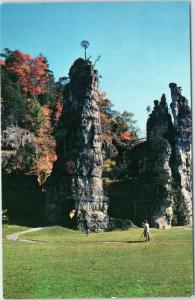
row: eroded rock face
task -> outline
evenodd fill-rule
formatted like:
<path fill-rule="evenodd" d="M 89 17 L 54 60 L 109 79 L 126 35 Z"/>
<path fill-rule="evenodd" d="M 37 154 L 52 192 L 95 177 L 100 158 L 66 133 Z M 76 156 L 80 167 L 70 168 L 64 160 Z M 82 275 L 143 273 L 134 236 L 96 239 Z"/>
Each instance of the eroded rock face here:
<path fill-rule="evenodd" d="M 171 224 L 173 207 L 174 203 L 173 198 L 173 188 L 180 192 L 183 198 L 184 204 L 183 212 L 184 224 L 188 224 L 192 222 L 192 184 L 191 161 L 191 111 L 186 98 L 181 95 L 181 88 L 174 83 L 170 83 L 171 95 L 172 98 L 171 107 L 173 118 L 173 122 L 167 106 L 165 95 L 163 94 L 160 102 L 157 100 L 154 101 L 154 108 L 147 121 L 147 140 L 149 143 L 154 142 L 160 137 L 166 139 L 168 143 L 164 150 L 164 154 L 162 156 L 162 160 L 164 165 L 162 169 L 166 170 L 169 174 L 167 182 L 164 186 L 165 191 L 164 196 L 162 196 L 160 207 L 155 208 L 153 212 L 152 219 L 158 224 L 159 228 L 168 228 Z M 155 161 L 152 167 L 155 168 Z"/>
<path fill-rule="evenodd" d="M 4 130 L 2 130 L 1 136 L 2 134 L 1 143 L 2 150 L 17 150 L 20 146 L 24 146 L 26 142 L 33 142 L 35 138 L 33 133 L 30 132 L 30 131 L 17 126 L 10 125 Z"/>
<path fill-rule="evenodd" d="M 9 125 L 6 129 L 2 130 L 1 135 L 1 156 L 2 170 L 6 172 L 7 173 L 11 173 L 11 172 L 16 170 L 17 168 L 21 170 L 23 169 L 24 171 L 27 162 L 24 158 L 23 160 L 23 155 L 20 153 L 22 149 L 24 149 L 26 146 L 34 144 L 35 139 L 35 135 L 31 132 L 28 130 L 15 125 Z"/>
<path fill-rule="evenodd" d="M 51 186 L 47 198 L 48 217 L 52 216 L 52 211 L 57 211 L 61 204 L 67 207 L 66 202 L 70 203 L 69 204 L 68 212 L 66 208 L 67 217 L 71 210 L 75 209 L 75 220 L 78 228 L 84 228 L 87 221 L 92 230 L 99 229 L 106 229 L 108 224 L 107 207 L 108 209 L 108 199 L 104 196 L 101 177 L 103 162 L 101 148 L 102 150 L 102 135 L 100 123 L 100 115 L 97 102 L 99 98 L 98 85 L 98 74 L 90 62 L 82 59 L 77 59 L 71 68 L 69 74 L 70 79 L 68 100 L 65 108 L 62 114 L 61 121 L 61 129 L 57 131 L 61 133 L 58 138 L 58 143 L 57 151 L 58 159 L 54 167 L 53 174 L 48 182 L 48 186 L 57 185 L 59 190 L 59 181 L 60 183 L 63 196 L 58 197 L 58 190 L 54 193 Z"/>
<path fill-rule="evenodd" d="M 157 100 L 154 100 L 154 108 L 147 121 L 147 140 L 153 140 L 160 136 L 165 138 L 171 142 L 171 141 L 173 137 L 173 126 L 171 116 L 169 112 L 168 111 L 168 107 L 165 94 L 163 94 L 161 98 L 161 101 Z"/>
<path fill-rule="evenodd" d="M 156 173 L 160 176 L 160 173 L 165 171 L 167 175 L 166 183 L 163 183 L 163 188 L 164 192 L 161 195 L 160 203 L 158 205 L 154 205 L 153 211 L 151 219 L 153 224 L 155 224 L 160 228 L 168 228 L 170 225 L 166 217 L 166 209 L 173 205 L 172 188 L 171 190 L 172 178 L 172 171 L 170 165 L 170 161 L 172 150 L 171 146 L 173 143 L 174 130 L 172 121 L 171 116 L 169 112 L 165 94 L 162 94 L 161 101 L 155 100 L 154 102 L 154 106 L 153 110 L 148 119 L 147 124 L 147 140 L 152 146 L 152 143 L 158 143 L 158 139 L 161 138 L 165 139 L 166 142 L 163 147 L 160 161 L 153 162 L 151 168 L 155 168 L 155 164 L 158 164 L 161 168 L 160 172 Z"/>
<path fill-rule="evenodd" d="M 172 186 L 172 172 L 170 167 L 171 147 L 169 143 L 164 138 L 165 143 L 165 147 L 162 152 L 161 156 L 159 160 L 155 162 L 153 168 L 157 163 L 159 170 L 158 174 L 157 172 L 157 177 L 164 176 L 164 179 L 161 187 L 162 191 L 159 196 L 160 200 L 158 204 L 153 206 L 155 207 L 154 208 L 151 219 L 153 224 L 156 224 L 159 229 L 167 229 L 171 227 L 172 213 L 171 214 L 171 215 L 167 213 L 173 205 Z M 159 174 L 163 172 L 163 175 Z"/>
<path fill-rule="evenodd" d="M 180 186 L 182 195 L 183 195 L 185 204 L 184 209 L 184 213 L 185 223 L 192 223 L 192 176 L 191 153 L 191 110 L 188 104 L 188 100 L 182 96 L 181 91 L 181 87 L 177 87 L 176 83 L 170 83 L 171 94 L 172 100 L 171 107 L 174 119 L 174 126 L 175 130 L 174 141 L 174 152 L 175 159 L 173 167 L 173 171 L 177 185 Z"/>
<path fill-rule="evenodd" d="M 132 200 L 136 209 L 134 210 L 135 218 L 131 217 L 134 222 L 142 223 L 144 219 L 148 219 L 151 226 L 155 226 L 159 228 L 166 228 L 170 227 L 171 219 L 166 217 L 166 210 L 173 204 L 172 193 L 172 174 L 169 162 L 171 157 L 171 147 L 168 141 L 161 136 L 156 136 L 156 137 L 141 143 L 134 147 L 131 151 L 129 157 L 131 161 L 130 165 L 130 169 L 134 171 L 131 174 L 134 179 L 131 188 Z"/>

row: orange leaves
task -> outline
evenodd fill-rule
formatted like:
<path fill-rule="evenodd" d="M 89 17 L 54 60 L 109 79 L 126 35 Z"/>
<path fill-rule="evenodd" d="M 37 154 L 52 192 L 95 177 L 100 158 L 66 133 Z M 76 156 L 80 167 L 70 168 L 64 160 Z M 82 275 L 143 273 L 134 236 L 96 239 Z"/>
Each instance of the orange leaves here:
<path fill-rule="evenodd" d="M 122 132 L 121 135 L 121 140 L 126 141 L 133 139 L 132 138 L 132 133 L 128 131 L 124 131 L 126 132 Z"/>
<path fill-rule="evenodd" d="M 13 51 L 5 48 L 5 54 L 1 55 L 6 60 L 0 60 L 0 65 L 6 65 L 1 69 L 5 70 L 10 81 L 13 82 L 14 90 L 11 84 L 11 91 L 9 95 L 8 100 L 11 98 L 10 102 L 15 104 L 16 93 L 17 91 L 21 95 L 21 99 L 19 105 L 23 104 L 22 119 L 20 126 L 24 126 L 24 128 L 30 130 L 28 131 L 34 135 L 34 149 L 31 151 L 34 156 L 33 164 L 31 169 L 27 170 L 29 175 L 36 175 L 40 184 L 43 184 L 52 171 L 53 165 L 57 158 L 55 149 L 56 145 L 55 138 L 52 136 L 53 132 L 53 124 L 55 127 L 62 111 L 63 101 L 62 90 L 59 94 L 56 91 L 55 81 L 53 77 L 52 72 L 48 69 L 48 65 L 45 57 L 41 55 L 34 58 L 17 50 Z M 15 105 L 11 105 L 12 112 L 15 112 Z"/>
<path fill-rule="evenodd" d="M 51 113 L 51 109 L 50 109 L 46 106 L 43 107 L 43 112 L 46 117 L 49 118 L 50 118 Z"/>
<path fill-rule="evenodd" d="M 43 109 L 43 113 L 45 117 L 45 121 L 43 126 L 39 129 L 38 133 L 37 133 L 35 142 L 37 147 L 38 153 L 38 155 L 36 161 L 36 175 L 38 176 L 38 180 L 40 184 L 44 183 L 47 178 L 50 174 L 52 170 L 53 166 L 53 162 L 56 161 L 57 158 L 55 150 L 56 144 L 54 139 L 51 135 L 52 132 L 51 121 L 50 119 L 52 111 L 46 106 L 45 106 L 41 109 Z"/>
<path fill-rule="evenodd" d="M 41 93 L 44 93 L 46 88 L 46 83 L 48 82 L 49 78 L 47 72 L 47 65 L 46 65 L 44 57 L 40 55 L 34 58 L 17 50 L 11 52 L 11 56 L 5 61 L 5 65 L 8 70 L 15 73 L 17 77 L 18 84 L 24 95 L 30 94 L 31 96 L 35 96 Z"/>
<path fill-rule="evenodd" d="M 57 157 L 55 151 L 55 146 L 56 146 L 54 138 L 50 135 L 40 135 L 36 137 L 36 141 L 35 141 L 39 152 L 36 161 L 36 175 L 38 176 L 38 180 L 40 184 L 43 184 L 52 171 L 53 166 L 53 162 L 56 161 Z"/>
<path fill-rule="evenodd" d="M 56 105 L 54 115 L 54 121 L 55 125 L 56 125 L 62 113 L 63 106 L 62 101 L 62 100 L 60 97 L 59 99 L 56 103 Z"/>
<path fill-rule="evenodd" d="M 46 106 L 43 107 L 39 107 L 39 112 L 43 117 L 44 118 L 41 123 L 41 126 L 36 128 L 38 129 L 35 132 L 35 143 L 36 151 L 35 164 L 33 169 L 29 174 L 33 175 L 32 174 L 37 176 L 40 185 L 44 183 L 49 175 L 51 174 L 53 166 L 53 162 L 56 161 L 57 158 L 55 150 L 56 145 L 55 140 L 51 135 L 53 130 L 50 119 L 52 111 Z"/>
<path fill-rule="evenodd" d="M 36 161 L 36 174 L 38 178 L 38 181 L 40 185 L 44 183 L 49 175 L 51 174 L 53 166 L 53 164 L 57 159 L 56 150 L 55 152 L 56 144 L 55 140 L 52 136 L 53 129 L 51 123 L 52 110 L 46 106 L 42 107 L 44 118 L 45 116 L 45 121 L 44 123 L 39 130 L 36 136 L 36 141 L 35 141 L 38 151 L 38 155 Z M 57 123 L 62 111 L 62 104 L 60 100 L 58 100 L 56 104 L 56 110 L 54 114 L 54 119 L 56 123 Z"/>
<path fill-rule="evenodd" d="M 43 109 L 43 114 L 45 118 L 46 122 L 45 120 L 44 127 L 43 125 L 41 129 L 39 129 L 43 132 L 41 133 L 45 133 L 47 132 L 51 133 L 52 130 L 51 125 L 51 119 L 50 121 L 52 110 L 50 109 L 46 106 L 45 106 L 41 109 Z"/>
<path fill-rule="evenodd" d="M 5 65 L 5 61 L 1 59 L 0 60 L 0 65 Z"/>
<path fill-rule="evenodd" d="M 104 134 L 105 133 L 110 132 L 110 124 L 111 120 L 108 115 L 102 112 L 101 111 L 100 117 L 102 130 Z"/>

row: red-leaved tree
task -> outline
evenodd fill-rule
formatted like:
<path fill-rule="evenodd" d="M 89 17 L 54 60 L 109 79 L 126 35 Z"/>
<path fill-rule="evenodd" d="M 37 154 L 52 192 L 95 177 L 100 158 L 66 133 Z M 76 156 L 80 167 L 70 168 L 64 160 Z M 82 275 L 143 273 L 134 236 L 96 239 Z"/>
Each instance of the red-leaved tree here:
<path fill-rule="evenodd" d="M 51 111 L 48 107 L 44 106 L 43 108 L 43 112 L 45 117 L 45 121 L 44 125 L 40 128 L 35 137 L 35 142 L 37 150 L 37 155 L 35 165 L 35 169 L 33 173 L 37 176 L 39 184 L 43 184 L 51 173 L 54 161 L 57 159 L 55 148 L 56 144 L 54 139 L 51 134 L 52 134 L 51 119 L 50 121 L 51 115 Z"/>
<path fill-rule="evenodd" d="M 133 136 L 131 132 L 127 131 L 123 131 L 125 132 L 122 132 L 120 136 L 121 136 L 121 140 L 126 141 L 127 141 L 131 140 Z"/>
<path fill-rule="evenodd" d="M 19 87 L 22 91 L 25 96 L 36 96 L 39 94 L 44 93 L 46 89 L 46 85 L 49 79 L 47 71 L 48 68 L 45 62 L 45 58 L 41 55 L 34 58 L 33 59 L 30 55 L 24 54 L 18 50 L 12 51 L 10 50 L 9 54 L 7 54 L 5 61 L 5 65 L 6 69 L 15 74 L 17 82 Z"/>

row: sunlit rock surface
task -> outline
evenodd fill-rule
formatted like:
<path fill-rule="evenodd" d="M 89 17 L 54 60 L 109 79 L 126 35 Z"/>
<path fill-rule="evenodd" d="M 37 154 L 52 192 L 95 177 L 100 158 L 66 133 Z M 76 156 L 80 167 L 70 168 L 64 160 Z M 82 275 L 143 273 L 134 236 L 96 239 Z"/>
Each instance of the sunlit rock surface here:
<path fill-rule="evenodd" d="M 152 218 L 159 228 L 169 228 L 171 224 L 173 208 L 175 204 L 174 201 L 182 201 L 181 205 L 183 205 L 183 224 L 190 224 L 192 221 L 192 176 L 191 167 L 192 169 L 191 160 L 191 111 L 186 98 L 181 95 L 181 87 L 177 87 L 176 83 L 170 83 L 171 94 L 172 100 L 171 104 L 172 118 L 167 106 L 165 94 L 162 95 L 161 101 L 155 100 L 154 103 L 154 107 L 152 112 L 149 116 L 147 123 L 147 141 L 150 143 L 155 143 L 158 139 L 160 137 L 167 140 L 167 147 L 164 148 L 164 154 L 162 153 L 161 157 L 164 165 L 162 169 L 168 172 L 167 181 L 164 185 L 165 192 L 161 196 L 160 206 L 154 204 L 154 210 L 152 214 Z M 174 188 L 181 195 L 179 199 L 174 200 Z M 150 167 L 155 168 L 155 163 Z M 177 209 L 175 209 L 175 213 L 177 214 Z"/>
<path fill-rule="evenodd" d="M 75 210 L 73 218 L 76 227 L 82 229 L 88 224 L 92 230 L 106 229 L 108 225 L 108 218 L 107 214 L 108 204 L 108 198 L 104 196 L 102 184 L 102 167 L 103 163 L 102 154 L 102 135 L 100 121 L 100 114 L 98 106 L 99 91 L 98 90 L 98 74 L 90 61 L 86 61 L 82 59 L 77 59 L 70 69 L 69 76 L 70 78 L 68 99 L 63 112 L 59 124 L 57 140 L 57 151 L 58 159 L 54 166 L 53 172 L 47 183 L 47 215 L 49 220 L 55 223 L 59 219 L 63 222 L 63 218 L 68 220 L 70 212 Z"/>

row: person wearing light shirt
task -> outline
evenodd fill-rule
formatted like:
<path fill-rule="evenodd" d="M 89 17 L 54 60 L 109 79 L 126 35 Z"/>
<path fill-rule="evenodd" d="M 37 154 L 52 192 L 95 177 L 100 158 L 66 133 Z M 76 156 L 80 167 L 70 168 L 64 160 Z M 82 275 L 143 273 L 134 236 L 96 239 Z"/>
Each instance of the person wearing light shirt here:
<path fill-rule="evenodd" d="M 144 225 L 144 237 L 146 242 L 150 241 L 149 228 L 149 224 L 147 220 L 145 220 Z"/>

